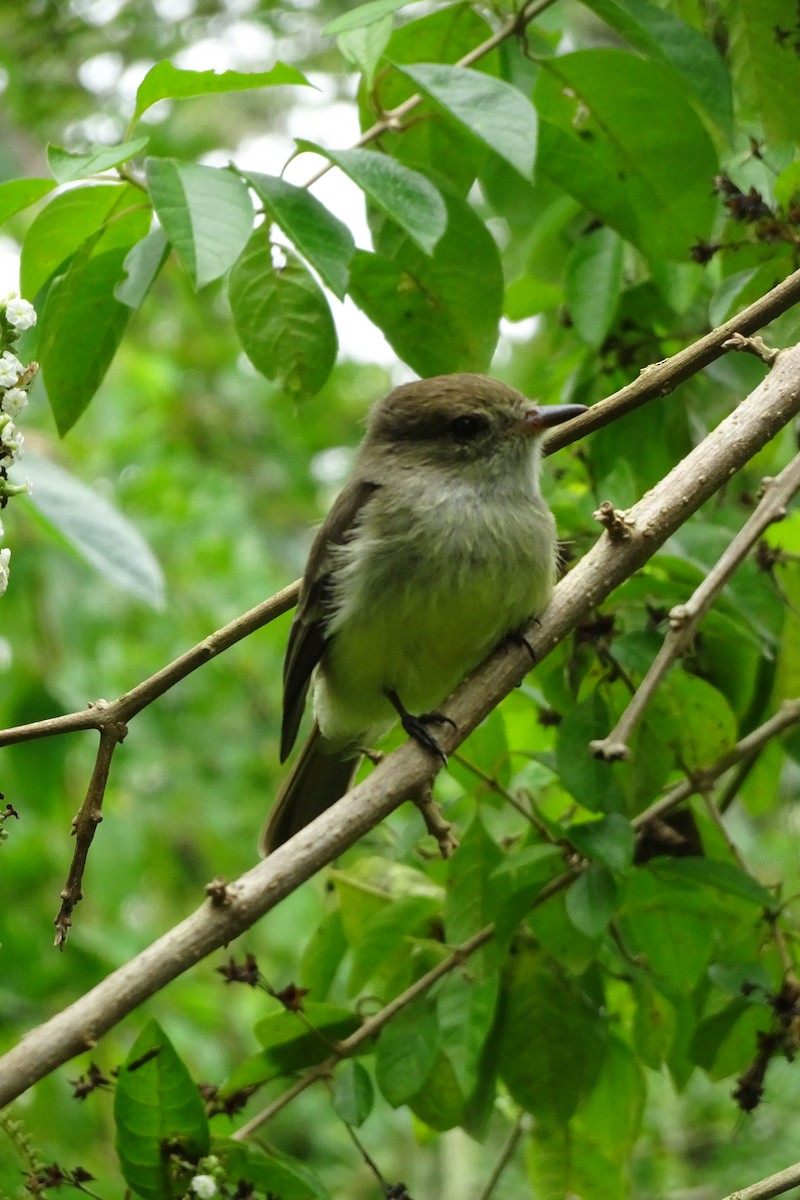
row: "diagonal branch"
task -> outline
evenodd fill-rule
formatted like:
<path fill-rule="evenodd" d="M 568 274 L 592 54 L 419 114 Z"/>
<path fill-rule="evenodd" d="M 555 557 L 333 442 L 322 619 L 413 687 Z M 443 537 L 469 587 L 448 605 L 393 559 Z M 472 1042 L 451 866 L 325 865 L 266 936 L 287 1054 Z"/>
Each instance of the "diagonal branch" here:
<path fill-rule="evenodd" d="M 800 453 L 776 478 L 764 481 L 764 495 L 757 507 L 686 603 L 674 607 L 669 614 L 669 630 L 653 662 L 611 733 L 606 738 L 590 741 L 590 748 L 595 756 L 609 762 L 629 758 L 628 739 L 663 679 L 675 661 L 689 650 L 701 623 L 719 594 L 769 526 L 785 517 L 788 504 L 800 487 Z"/>
<path fill-rule="evenodd" d="M 97 1039 L 144 1000 L 213 951 L 227 944 L 374 826 L 409 796 L 429 782 L 438 767 L 420 747 L 408 742 L 386 757 L 368 778 L 269 857 L 223 888 L 217 887 L 200 908 L 77 1001 L 26 1036 L 0 1060 L 0 1105 L 8 1102 L 61 1063 L 94 1045 Z M 697 447 L 626 514 L 632 537 L 617 543 L 606 533 L 556 588 L 553 603 L 525 635 L 541 660 L 599 603 L 660 548 L 664 541 L 723 484 L 800 411 L 800 345 L 781 353 L 770 375 Z M 452 751 L 521 680 L 531 667 L 527 649 L 502 648 L 457 689 L 445 708 L 458 727 L 443 737 L 443 749 Z"/>

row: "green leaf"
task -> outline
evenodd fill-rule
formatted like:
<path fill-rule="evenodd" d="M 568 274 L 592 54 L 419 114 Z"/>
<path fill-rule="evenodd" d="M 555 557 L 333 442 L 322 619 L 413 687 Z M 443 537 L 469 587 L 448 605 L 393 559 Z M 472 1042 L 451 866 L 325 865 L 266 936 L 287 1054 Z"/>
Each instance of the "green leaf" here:
<path fill-rule="evenodd" d="M 380 138 L 382 149 L 392 157 L 430 177 L 434 175 L 446 180 L 451 188 L 465 197 L 487 155 L 483 143 L 466 131 L 460 122 L 443 120 L 433 101 L 426 98 L 414 111 L 414 120 L 397 132 L 388 132 Z M 434 11 L 422 18 L 400 25 L 394 32 L 386 49 L 385 59 L 394 64 L 416 64 L 422 61 L 454 63 L 492 35 L 489 23 L 469 5 L 459 4 Z M 379 89 L 362 89 L 359 97 L 362 128 L 368 128 L 385 113 L 418 92 L 414 82 L 399 70 L 380 70 L 377 75 Z M 480 69 L 494 75 L 499 73 L 497 52 L 493 52 L 481 60 Z"/>
<path fill-rule="evenodd" d="M 149 70 L 138 89 L 132 124 L 136 122 L 147 109 L 162 99 L 183 99 L 203 95 L 257 89 L 288 84 L 311 86 L 306 78 L 298 70 L 279 61 L 268 72 L 244 73 L 230 70 L 217 73 L 212 70 L 198 71 L 179 69 L 164 59 Z"/>
<path fill-rule="evenodd" d="M 169 244 L 162 228 L 157 226 L 131 249 L 124 259 L 123 268 L 126 277 L 117 284 L 114 293 L 116 299 L 131 309 L 139 309 L 169 254 Z"/>
<path fill-rule="evenodd" d="M 686 857 L 682 858 L 658 858 L 651 861 L 650 868 L 656 876 L 669 879 L 686 880 L 709 887 L 726 894 L 731 895 L 767 910 L 773 909 L 776 902 L 775 895 L 761 884 L 751 875 L 733 863 L 702 857 Z"/>
<path fill-rule="evenodd" d="M 377 912 L 352 947 L 352 964 L 348 982 L 348 995 L 356 995 L 378 971 L 391 971 L 397 964 L 397 960 L 407 959 L 408 951 L 407 938 L 419 932 L 424 934 L 435 915 L 439 914 L 441 906 L 437 897 L 414 895 L 398 898 Z"/>
<path fill-rule="evenodd" d="M 436 1056 L 423 1086 L 417 1094 L 409 1098 L 408 1106 L 417 1118 L 438 1132 L 444 1132 L 457 1126 L 460 1122 L 467 1097 L 462 1092 L 449 1056 L 440 1050 Z"/>
<path fill-rule="evenodd" d="M 232 1139 L 215 1137 L 212 1142 L 212 1153 L 220 1159 L 228 1180 L 245 1180 L 261 1193 L 278 1197 L 282 1200 L 331 1200 L 330 1194 L 308 1165 L 273 1149 L 268 1155 L 254 1145 L 245 1145 Z"/>
<path fill-rule="evenodd" d="M 57 465 L 33 452 L 27 452 L 21 472 L 31 481 L 30 502 L 54 530 L 105 578 L 155 608 L 162 608 L 164 599 L 164 579 L 160 566 L 140 534 L 108 501 Z"/>
<path fill-rule="evenodd" d="M 531 177 L 536 156 L 537 120 L 535 111 L 529 100 L 519 90 L 503 80 L 465 68 L 441 63 L 418 63 L 398 68 L 450 115 L 486 146 L 515 168 L 525 178 Z"/>
<path fill-rule="evenodd" d="M 0 183 L 0 225 L 4 224 L 8 219 L 36 202 L 53 189 L 55 185 L 51 179 L 24 178 Z"/>
<path fill-rule="evenodd" d="M 602 762 L 594 757 L 589 748 L 589 741 L 606 736 L 612 725 L 607 708 L 596 690 L 585 700 L 573 706 L 559 726 L 556 747 L 556 760 L 558 772 L 564 786 L 577 801 L 590 811 L 621 812 L 625 809 L 624 795 L 616 778 L 620 773 L 618 766 Z"/>
<path fill-rule="evenodd" d="M 141 205 L 144 199 L 140 191 L 127 184 L 97 183 L 71 189 L 54 197 L 34 219 L 23 242 L 20 267 L 20 282 L 21 294 L 33 300 L 47 281 L 92 235 L 96 235 L 105 223 L 131 207 Z"/>
<path fill-rule="evenodd" d="M 115 290 L 124 275 L 124 262 L 131 247 L 145 235 L 150 222 L 150 211 L 132 209 L 121 215 L 87 241 L 73 257 L 64 273 L 55 278 L 48 290 L 43 311 L 40 315 L 41 332 L 38 353 L 49 401 L 62 436 L 71 428 L 86 408 L 103 379 L 125 330 L 131 310 L 115 298 Z"/>
<path fill-rule="evenodd" d="M 575 927 L 588 938 L 598 938 L 604 934 L 615 911 L 617 903 L 617 888 L 613 875 L 604 867 L 593 863 L 579 875 L 566 892 L 566 911 Z"/>
<path fill-rule="evenodd" d="M 679 993 L 687 994 L 694 988 L 707 966 L 715 933 L 709 914 L 708 894 L 696 886 L 691 886 L 685 876 L 680 879 L 657 873 L 648 866 L 631 873 L 626 882 L 625 901 L 618 916 L 623 942 L 629 954 L 643 957 L 656 979 L 667 983 Z"/>
<path fill-rule="evenodd" d="M 209 1152 L 209 1132 L 202 1099 L 184 1064 L 161 1028 L 155 1021 L 150 1021 L 135 1042 L 118 1076 L 114 1104 L 116 1128 L 116 1145 L 123 1177 L 135 1194 L 145 1200 L 167 1200 L 171 1195 L 169 1159 L 164 1154 L 164 1145 L 177 1141 L 190 1162 Z"/>
<path fill-rule="evenodd" d="M 314 1000 L 322 1000 L 326 998 L 348 948 L 340 909 L 336 908 L 325 916 L 315 927 L 303 952 L 300 962 L 299 977 L 302 981 L 304 987 L 308 988 Z"/>
<path fill-rule="evenodd" d="M 499 989 L 499 976 L 497 972 L 481 981 L 473 977 L 471 966 L 475 956 L 470 958 L 470 975 L 463 977 L 457 973 L 451 974 L 442 984 L 437 997 L 437 1012 L 441 1037 L 441 1047 L 449 1060 L 463 1097 L 472 1096 L 476 1087 L 481 1060 L 494 1019 Z"/>
<path fill-rule="evenodd" d="M 235 324 L 245 352 L 257 370 L 280 385 L 288 394 L 296 397 L 314 394 L 322 387 L 335 362 L 337 343 L 333 319 L 324 295 L 310 274 L 293 254 L 283 251 L 284 265 L 277 267 L 273 264 L 267 230 L 262 226 L 254 231 L 243 253 L 231 272 L 229 283 L 229 296 Z"/>
<path fill-rule="evenodd" d="M 661 699 L 672 711 L 675 731 L 674 748 L 681 757 L 684 767 L 690 771 L 710 765 L 733 745 L 736 739 L 737 723 L 729 704 L 720 691 L 699 677 L 677 669 L 660 685 Z"/>
<path fill-rule="evenodd" d="M 222 1086 L 221 1094 L 228 1095 L 242 1088 L 258 1085 L 268 1080 L 292 1074 L 324 1060 L 332 1055 L 332 1044 L 349 1036 L 360 1027 L 360 1019 L 349 1010 L 332 1004 L 317 1002 L 305 1002 L 302 1016 L 288 1010 L 271 1013 L 257 1021 L 253 1031 L 264 1049 L 238 1065 Z"/>
<path fill-rule="evenodd" d="M 796 10 L 791 0 L 741 0 L 726 4 L 726 18 L 729 40 L 728 50 L 737 94 L 739 118 L 763 124 L 766 141 L 771 144 L 791 143 L 800 140 L 800 126 L 796 107 L 797 84 L 797 60 L 793 36 L 777 37 L 776 30 L 794 31 L 797 19 Z"/>
<path fill-rule="evenodd" d="M 462 838 L 458 854 L 451 859 L 444 911 L 445 933 L 446 941 L 452 945 L 458 945 L 493 921 L 501 904 L 509 892 L 508 878 L 494 874 L 495 870 L 504 859 L 503 853 L 487 832 L 479 816 L 475 816 Z M 471 968 L 480 979 L 484 964 L 481 950 L 471 960 Z"/>
<path fill-rule="evenodd" d="M 587 0 L 587 6 L 646 57 L 670 71 L 687 95 L 695 101 L 714 122 L 726 137 L 732 136 L 733 104 L 730 79 L 725 64 L 716 47 L 708 38 L 678 17 L 644 0 Z"/>
<path fill-rule="evenodd" d="M 321 148 L 310 142 L 298 140 L 297 144 L 301 149 L 314 151 L 325 156 L 336 165 L 358 185 L 372 203 L 405 231 L 416 245 L 427 254 L 431 254 L 445 231 L 447 224 L 447 209 L 441 194 L 424 175 L 407 167 L 384 153 L 362 149 L 335 151 Z"/>
<path fill-rule="evenodd" d="M 363 73 L 365 85 L 371 88 L 376 69 L 391 38 L 393 26 L 391 15 L 363 27 L 341 33 L 337 36 L 337 47 L 345 59 Z"/>
<path fill-rule="evenodd" d="M 175 159 L 149 157 L 145 163 L 146 177 L 154 207 L 162 227 L 197 289 L 222 276 L 235 262 L 246 245 L 253 226 L 253 208 L 245 182 L 232 170 L 204 166 Z"/>
<path fill-rule="evenodd" d="M 364 1067 L 355 1060 L 349 1059 L 340 1064 L 335 1073 L 332 1094 L 334 1110 L 341 1120 L 351 1126 L 360 1127 L 371 1113 L 374 1103 L 374 1093 L 370 1076 Z"/>
<path fill-rule="evenodd" d="M 406 1103 L 422 1089 L 431 1075 L 439 1049 L 439 1032 L 435 1011 L 428 1001 L 423 1000 L 411 1004 L 400 1012 L 381 1032 L 376 1055 L 376 1081 L 386 1100 L 394 1109 Z"/>
<path fill-rule="evenodd" d="M 362 28 L 380 21 L 417 0 L 368 0 L 370 1 L 342 14 L 326 25 L 322 32 L 324 36 L 332 36 Z"/>
<path fill-rule="evenodd" d="M 615 873 L 626 873 L 632 865 L 635 846 L 635 835 L 630 822 L 620 814 L 613 813 L 599 819 L 572 824 L 566 829 L 566 835 L 571 844 L 583 855 L 603 865 Z"/>
<path fill-rule="evenodd" d="M 343 298 L 349 279 L 349 267 L 355 248 L 353 238 L 348 228 L 305 188 L 295 186 L 278 177 L 252 172 L 242 174 L 266 205 L 270 215 L 294 244 L 299 253 L 318 271 L 323 280 L 339 299 Z"/>
<path fill-rule="evenodd" d="M 149 141 L 149 137 L 141 137 L 111 146 L 99 146 L 88 152 L 82 153 L 73 153 L 51 143 L 47 147 L 48 163 L 54 178 L 61 184 L 84 178 L 87 176 L 101 173 L 129 161 L 145 148 Z"/>
<path fill-rule="evenodd" d="M 512 961 L 507 984 L 498 1052 L 499 1073 L 515 1101 L 545 1125 L 567 1122 L 593 1088 L 601 1070 L 607 1049 L 607 1030 L 599 1011 L 590 1000 L 582 982 L 566 974 L 558 964 L 543 953 L 523 950 Z"/>
<path fill-rule="evenodd" d="M 357 251 L 352 264 L 350 294 L 357 305 L 382 331 L 397 354 L 422 377 L 458 371 L 482 372 L 488 368 L 497 342 L 498 324 L 502 311 L 503 279 L 497 247 L 483 222 L 464 201 L 448 197 L 448 228 L 429 258 L 408 238 L 403 238 L 396 247 L 392 262 L 383 255 Z"/>
<path fill-rule="evenodd" d="M 710 233 L 717 209 L 712 185 L 719 168 L 716 153 L 703 124 L 671 74 L 661 66 L 616 49 L 593 49 L 546 60 L 533 94 L 542 120 L 558 127 L 558 133 L 541 131 L 542 142 L 538 159 L 540 170 L 651 257 L 686 260 L 691 246 Z M 670 122 L 664 122 L 663 113 L 670 112 Z"/>
<path fill-rule="evenodd" d="M 607 227 L 591 230 L 576 242 L 567 260 L 565 286 L 568 309 L 576 330 L 583 341 L 593 348 L 599 348 L 613 325 L 619 304 L 623 278 L 623 242 L 615 231 Z"/>

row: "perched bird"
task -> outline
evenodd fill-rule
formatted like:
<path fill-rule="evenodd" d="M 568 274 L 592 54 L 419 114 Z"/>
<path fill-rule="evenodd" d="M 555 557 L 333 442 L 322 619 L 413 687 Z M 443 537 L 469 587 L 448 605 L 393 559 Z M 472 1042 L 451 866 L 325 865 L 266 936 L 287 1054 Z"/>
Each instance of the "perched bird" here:
<path fill-rule="evenodd" d="M 342 796 L 350 786 L 364 750 L 400 719 L 405 730 L 433 752 L 441 754 L 429 725 L 442 717 L 430 712 L 493 648 L 544 609 L 550 597 L 557 569 L 555 521 L 539 490 L 540 434 L 586 410 L 580 405 L 540 407 L 509 386 L 481 375 L 453 374 L 399 386 L 374 407 L 352 473 L 313 542 L 302 582 L 285 658 L 281 761 L 285 761 L 295 742 L 312 676 L 315 723 L 273 807 L 262 835 L 261 851 L 270 853 Z"/>

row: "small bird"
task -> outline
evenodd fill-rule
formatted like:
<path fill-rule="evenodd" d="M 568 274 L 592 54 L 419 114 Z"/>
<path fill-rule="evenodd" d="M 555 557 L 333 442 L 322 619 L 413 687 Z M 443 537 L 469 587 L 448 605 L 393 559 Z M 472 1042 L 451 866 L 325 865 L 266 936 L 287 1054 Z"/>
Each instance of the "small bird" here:
<path fill-rule="evenodd" d="M 399 719 L 407 733 L 444 759 L 429 726 L 444 719 L 432 709 L 492 650 L 546 607 L 554 585 L 557 558 L 555 521 L 538 488 L 541 434 L 585 411 L 584 405 L 538 406 L 515 389 L 485 376 L 455 373 L 399 386 L 374 406 L 351 475 L 314 539 L 301 585 L 285 658 L 281 762 L 293 748 L 313 676 L 314 725 L 282 788 L 262 834 L 260 849 L 265 855 L 281 845 L 348 791 L 363 753 Z"/>

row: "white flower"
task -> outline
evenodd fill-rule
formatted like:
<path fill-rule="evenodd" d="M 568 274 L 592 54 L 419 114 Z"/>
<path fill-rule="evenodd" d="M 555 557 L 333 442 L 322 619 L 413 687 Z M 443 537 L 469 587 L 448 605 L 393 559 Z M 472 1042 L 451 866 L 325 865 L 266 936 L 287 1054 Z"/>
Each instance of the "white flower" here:
<path fill-rule="evenodd" d="M 4 536 L 4 528 L 1 520 L 0 523 L 0 540 L 2 540 Z"/>
<path fill-rule="evenodd" d="M 209 1200 L 217 1194 L 218 1188 L 216 1181 L 211 1175 L 203 1174 L 195 1176 L 191 1181 L 190 1187 L 201 1200 Z"/>
<path fill-rule="evenodd" d="M 31 303 L 17 296 L 12 296 L 6 301 L 5 312 L 6 318 L 13 327 L 19 330 L 25 330 L 35 325 L 37 321 L 37 315 Z"/>
<path fill-rule="evenodd" d="M 9 572 L 9 562 L 11 552 L 9 548 L 2 548 L 0 551 L 0 597 L 4 594 L 8 586 Z M 208 1194 L 213 1195 L 213 1193 Z"/>
<path fill-rule="evenodd" d="M 17 384 L 17 380 L 24 370 L 22 363 L 9 351 L 4 351 L 0 360 L 0 388 L 13 388 Z"/>
<path fill-rule="evenodd" d="M 5 393 L 0 401 L 0 408 L 11 417 L 17 417 L 21 411 L 25 408 L 28 402 L 28 397 L 26 392 L 22 388 L 16 387 L 11 387 Z"/>

